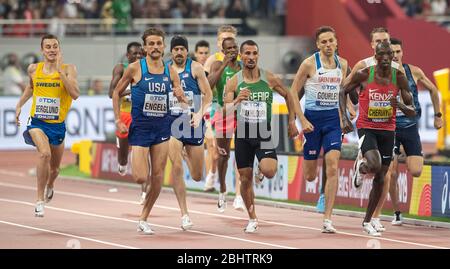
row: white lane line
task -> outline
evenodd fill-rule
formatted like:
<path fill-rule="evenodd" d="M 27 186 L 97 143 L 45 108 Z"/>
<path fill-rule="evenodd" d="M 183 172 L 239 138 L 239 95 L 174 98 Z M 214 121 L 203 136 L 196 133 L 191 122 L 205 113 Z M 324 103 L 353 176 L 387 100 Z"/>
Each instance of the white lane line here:
<path fill-rule="evenodd" d="M 72 238 L 76 238 L 79 239 L 93 242 L 111 246 L 128 249 L 138 249 L 138 248 L 125 245 L 118 244 L 100 240 L 90 238 L 81 236 L 77 236 L 77 235 L 59 232 L 54 231 L 35 227 L 6 221 L 0 220 L 0 224 L 1 223 L 22 228 L 23 228 L 40 231 L 48 233 L 60 235 Z"/>
<path fill-rule="evenodd" d="M 294 247 L 292 247 L 275 244 L 268 243 L 260 241 L 250 240 L 236 237 L 217 234 L 195 230 L 188 230 L 187 232 L 195 233 L 200 234 L 239 241 L 272 247 L 280 248 L 285 249 L 297 249 Z M 133 223 L 137 223 L 137 221 L 129 219 L 96 214 L 87 212 L 67 209 L 50 206 L 45 206 L 46 209 L 52 209 L 58 211 L 87 216 L 92 217 L 114 220 Z M 5 202 L 29 205 L 34 207 L 34 204 L 28 202 L 17 200 L 8 199 L 0 198 L 0 202 Z M 152 226 L 164 228 L 174 230 L 179 230 L 182 228 L 150 223 Z"/>
<path fill-rule="evenodd" d="M 419 243 L 401 240 L 387 238 L 385 237 L 374 237 L 366 235 L 361 234 L 357 234 L 340 231 L 336 233 L 339 234 L 358 237 L 370 239 L 375 239 L 379 240 L 392 242 L 423 247 L 441 249 L 449 249 L 445 247 Z M 56 195 L 57 194 L 61 194 L 69 196 L 105 201 L 122 203 L 135 204 L 139 204 L 138 202 L 127 200 L 111 198 L 107 197 L 95 196 L 83 194 L 61 191 L 57 191 Z M 287 227 L 304 229 L 318 231 L 322 231 L 319 228 L 297 225 L 285 223 L 269 221 L 258 219 L 258 222 Z M 240 220 L 249 220 L 246 218 L 238 217 L 219 214 L 210 213 L 201 211 L 193 210 L 189 210 L 190 213 L 195 213 L 197 214 L 224 218 Z M 0 186 L 30 190 L 36 190 L 36 188 L 16 184 L 8 183 L 4 183 L 0 182 Z M 156 205 L 153 207 L 175 211 L 179 212 L 179 208 L 170 207 L 166 206 Z"/>
<path fill-rule="evenodd" d="M 21 172 L 12 171 L 8 170 L 0 169 L 0 174 L 11 176 L 24 177 L 26 176 L 26 174 Z"/>

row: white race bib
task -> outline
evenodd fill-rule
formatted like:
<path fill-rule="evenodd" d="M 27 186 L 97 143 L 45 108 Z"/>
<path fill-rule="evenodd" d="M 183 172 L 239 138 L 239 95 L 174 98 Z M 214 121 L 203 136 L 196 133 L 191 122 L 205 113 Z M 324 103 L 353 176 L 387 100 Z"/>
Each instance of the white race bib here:
<path fill-rule="evenodd" d="M 173 92 L 169 92 L 169 108 L 172 112 L 177 113 L 185 112 L 186 113 L 194 109 L 194 95 L 193 91 L 186 91 L 184 92 L 188 102 L 189 110 L 183 110 L 178 100 L 174 95 Z"/>
<path fill-rule="evenodd" d="M 339 90 L 337 85 L 326 85 L 329 87 L 336 87 L 336 89 L 332 90 L 319 90 L 317 91 L 316 100 L 316 105 L 325 107 L 336 106 L 338 102 L 339 98 Z"/>
<path fill-rule="evenodd" d="M 145 96 L 145 100 L 143 108 L 143 113 L 145 116 L 162 117 L 167 113 L 167 97 L 166 95 L 146 94 Z"/>
<path fill-rule="evenodd" d="M 265 102 L 251 101 L 242 101 L 241 104 L 240 116 L 244 119 L 245 122 L 252 123 L 258 123 L 263 122 L 267 120 L 267 103 Z"/>
<path fill-rule="evenodd" d="M 36 104 L 35 108 L 34 117 L 40 119 L 54 120 L 58 120 L 59 119 L 60 107 L 60 98 L 42 97 L 36 96 Z"/>

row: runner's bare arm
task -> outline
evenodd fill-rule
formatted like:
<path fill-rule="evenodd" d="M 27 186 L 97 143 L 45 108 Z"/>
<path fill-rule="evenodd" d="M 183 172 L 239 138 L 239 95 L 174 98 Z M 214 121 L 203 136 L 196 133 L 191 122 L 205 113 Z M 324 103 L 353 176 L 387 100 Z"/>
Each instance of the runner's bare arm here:
<path fill-rule="evenodd" d="M 224 106 L 223 110 L 225 115 L 232 113 L 234 113 L 234 111 L 239 103 L 244 100 L 247 100 L 251 92 L 247 89 L 241 89 L 239 95 L 235 98 L 234 98 L 238 80 L 236 75 L 235 75 L 226 83 L 225 87 L 224 100 Z"/>
<path fill-rule="evenodd" d="M 58 71 L 60 73 L 60 77 L 63 83 L 65 88 L 73 100 L 75 100 L 80 96 L 80 92 L 77 79 L 77 71 L 75 65 L 69 64 L 67 64 L 67 66 L 66 70 L 62 70 Z"/>
<path fill-rule="evenodd" d="M 403 102 L 397 102 L 398 108 L 408 117 L 412 117 L 416 116 L 415 108 L 413 104 L 413 100 L 412 96 L 406 76 L 401 72 L 397 72 L 397 80 L 398 86 L 401 92 L 401 95 Z"/>
<path fill-rule="evenodd" d="M 181 84 L 179 76 L 176 70 L 170 65 L 169 64 L 169 69 L 170 75 L 172 82 L 172 90 L 175 97 L 177 98 L 180 105 L 184 110 L 188 110 L 189 109 L 188 102 Z"/>
<path fill-rule="evenodd" d="M 343 86 L 340 91 L 339 96 L 339 104 L 340 114 L 342 118 L 342 132 L 347 133 L 353 131 L 353 126 L 350 120 L 347 115 L 346 105 L 347 103 L 347 94 L 352 91 L 355 87 L 359 86 L 361 82 L 367 80 L 368 76 L 368 72 L 367 68 L 362 70 L 356 71 L 354 76 L 349 80 L 346 79 Z"/>
<path fill-rule="evenodd" d="M 215 54 L 213 54 L 209 56 L 205 62 L 204 66 L 204 70 L 208 73 L 211 73 L 211 69 L 212 65 L 216 60 L 216 58 Z M 211 88 L 213 88 L 212 86 Z"/>
<path fill-rule="evenodd" d="M 435 114 L 440 113 L 440 108 L 439 91 L 437 88 L 419 67 L 414 66 L 410 65 L 410 67 L 414 77 L 418 80 L 416 81 L 423 86 L 429 91 Z M 440 129 L 443 125 L 443 121 L 442 117 L 434 117 L 434 126 L 436 129 Z"/>
<path fill-rule="evenodd" d="M 350 116 L 350 120 L 353 120 L 356 116 L 356 112 L 354 108 L 354 105 L 358 104 L 358 97 L 355 89 L 348 94 L 350 98 L 347 99 L 347 111 L 349 112 Z M 346 77 L 350 75 L 351 71 L 351 69 L 346 59 L 339 57 L 339 59 L 342 63 L 342 67 L 343 79 L 341 83 L 341 88 L 346 78 Z"/>
<path fill-rule="evenodd" d="M 201 111 L 199 111 L 200 115 L 203 116 L 203 114 L 208 108 L 211 104 L 212 100 L 212 91 L 207 79 L 203 68 L 202 65 L 197 62 L 193 62 L 193 67 L 194 77 L 197 79 L 200 90 L 203 94 L 202 99 L 202 104 Z"/>
<path fill-rule="evenodd" d="M 349 82 L 354 75 L 355 75 L 357 71 L 361 70 L 367 67 L 364 61 L 362 60 L 360 60 L 353 68 L 348 75 L 344 81 L 344 84 Z"/>
<path fill-rule="evenodd" d="M 112 75 L 112 79 L 110 83 L 109 90 L 109 97 L 112 98 L 113 92 L 123 74 L 124 70 L 124 68 L 122 64 L 118 64 L 114 67 Z"/>
<path fill-rule="evenodd" d="M 267 78 L 269 83 L 269 87 L 271 88 L 279 94 L 285 99 L 287 105 L 289 116 L 288 135 L 292 138 L 297 136 L 298 135 L 298 131 L 295 124 L 295 113 L 294 109 L 295 105 L 294 103 L 293 93 L 288 90 L 286 88 L 283 84 L 280 78 L 279 78 L 272 73 L 267 71 Z M 297 94 L 298 93 L 294 93 L 296 96 Z"/>
<path fill-rule="evenodd" d="M 113 104 L 113 108 L 114 112 L 115 122 L 119 131 L 124 132 L 126 132 L 126 127 L 124 123 L 120 121 L 120 97 L 122 93 L 126 89 L 129 84 L 133 82 L 136 72 L 140 72 L 140 70 L 137 65 L 133 63 L 129 65 L 129 66 L 124 72 L 122 76 L 118 82 L 112 94 Z"/>
<path fill-rule="evenodd" d="M 211 66 L 209 74 L 207 78 L 208 78 L 208 81 L 211 88 L 212 89 L 215 87 L 221 76 L 226 66 L 220 61 L 215 61 Z"/>
<path fill-rule="evenodd" d="M 16 122 L 17 126 L 20 126 L 20 123 L 19 118 L 21 113 L 21 109 L 24 104 L 32 97 L 33 93 L 33 81 L 32 79 L 36 70 L 37 66 L 36 64 L 30 64 L 28 67 L 27 71 L 29 78 L 29 85 L 26 86 L 24 91 L 21 96 L 16 106 Z"/>
<path fill-rule="evenodd" d="M 313 131 L 314 127 L 305 117 L 302 110 L 299 97 L 304 95 L 304 85 L 309 76 L 309 74 L 313 68 L 315 68 L 310 59 L 313 59 L 310 57 L 304 61 L 300 66 L 297 72 L 290 90 L 293 99 L 293 103 L 294 107 L 293 108 L 295 114 L 300 121 L 302 126 L 303 132 L 307 133 Z"/>
<path fill-rule="evenodd" d="M 22 95 L 17 105 L 18 106 L 22 107 L 32 96 L 33 92 L 33 77 L 37 67 L 37 64 L 30 64 L 27 70 L 28 75 L 29 79 L 29 83 L 22 94 Z"/>

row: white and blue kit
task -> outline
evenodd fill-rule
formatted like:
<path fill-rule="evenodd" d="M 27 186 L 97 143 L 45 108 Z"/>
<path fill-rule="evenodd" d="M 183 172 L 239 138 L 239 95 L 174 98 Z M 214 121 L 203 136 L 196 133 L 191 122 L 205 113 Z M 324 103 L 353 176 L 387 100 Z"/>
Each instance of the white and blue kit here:
<path fill-rule="evenodd" d="M 319 157 L 322 146 L 325 154 L 331 150 L 340 150 L 342 142 L 341 138 L 342 134 L 338 109 L 339 105 L 339 95 L 340 87 L 343 77 L 340 63 L 336 54 L 334 57 L 337 68 L 331 69 L 327 69 L 323 67 L 320 58 L 320 52 L 316 52 L 314 55 L 316 66 L 316 72 L 312 77 L 307 79 L 304 86 L 305 90 L 305 110 L 304 114 L 307 120 L 314 126 L 314 130 L 309 133 L 305 133 L 304 152 L 304 160 L 315 160 Z"/>
<path fill-rule="evenodd" d="M 130 126 L 128 139 L 130 145 L 135 146 L 149 147 L 167 141 L 170 137 L 170 128 L 171 122 L 168 110 L 169 93 L 171 90 L 171 81 L 169 68 L 164 65 L 164 72 L 160 74 L 150 74 L 145 57 L 139 61 L 142 75 L 140 81 L 131 87 L 131 97 L 132 107 L 131 112 L 132 118 L 132 122 Z"/>
<path fill-rule="evenodd" d="M 192 127 L 190 123 L 192 114 L 190 113 L 196 113 L 201 110 L 202 100 L 202 94 L 197 80 L 192 73 L 192 58 L 187 58 L 184 70 L 178 74 L 180 79 L 180 82 L 185 94 L 185 96 L 188 102 L 189 109 L 183 109 L 174 95 L 171 89 L 169 93 L 169 109 L 172 122 L 171 131 L 171 135 L 179 140 L 185 145 L 191 145 L 198 146 L 203 144 L 205 131 L 205 122 L 202 118 L 202 123 L 196 128 Z M 166 63 L 167 67 L 173 63 L 170 61 Z"/>
<path fill-rule="evenodd" d="M 413 102 L 415 107 L 416 115 L 415 117 L 408 117 L 399 109 L 397 109 L 396 118 L 396 135 L 395 139 L 394 150 L 395 154 L 400 155 L 400 145 L 403 145 L 403 147 L 407 156 L 422 156 L 422 149 L 420 137 L 418 129 L 418 122 L 421 116 L 421 107 L 418 98 L 418 91 L 417 86 L 414 80 L 412 73 L 408 64 L 403 64 L 404 69 L 413 98 Z"/>

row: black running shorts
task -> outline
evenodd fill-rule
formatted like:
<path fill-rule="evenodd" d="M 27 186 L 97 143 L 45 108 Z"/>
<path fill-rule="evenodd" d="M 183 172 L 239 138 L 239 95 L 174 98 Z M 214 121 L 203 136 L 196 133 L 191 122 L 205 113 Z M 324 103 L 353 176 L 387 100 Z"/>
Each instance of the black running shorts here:
<path fill-rule="evenodd" d="M 245 168 L 253 168 L 254 159 L 256 154 L 258 161 L 260 161 L 265 158 L 271 158 L 277 160 L 277 156 L 275 148 L 270 140 L 263 140 L 256 138 L 246 139 L 248 138 L 235 138 L 235 155 L 237 167 L 238 169 Z"/>
<path fill-rule="evenodd" d="M 394 152 L 396 155 L 400 155 L 400 145 L 403 145 L 404 151 L 405 149 L 406 156 L 423 156 L 421 142 L 419 132 L 416 124 L 406 128 L 397 128 L 396 130 L 395 141 Z"/>
<path fill-rule="evenodd" d="M 391 162 L 393 154 L 394 141 L 395 137 L 395 132 L 391 131 L 371 129 L 359 129 L 358 134 L 359 138 L 363 140 L 360 147 L 363 155 L 370 150 L 378 150 L 381 156 L 382 165 L 389 166 Z"/>

